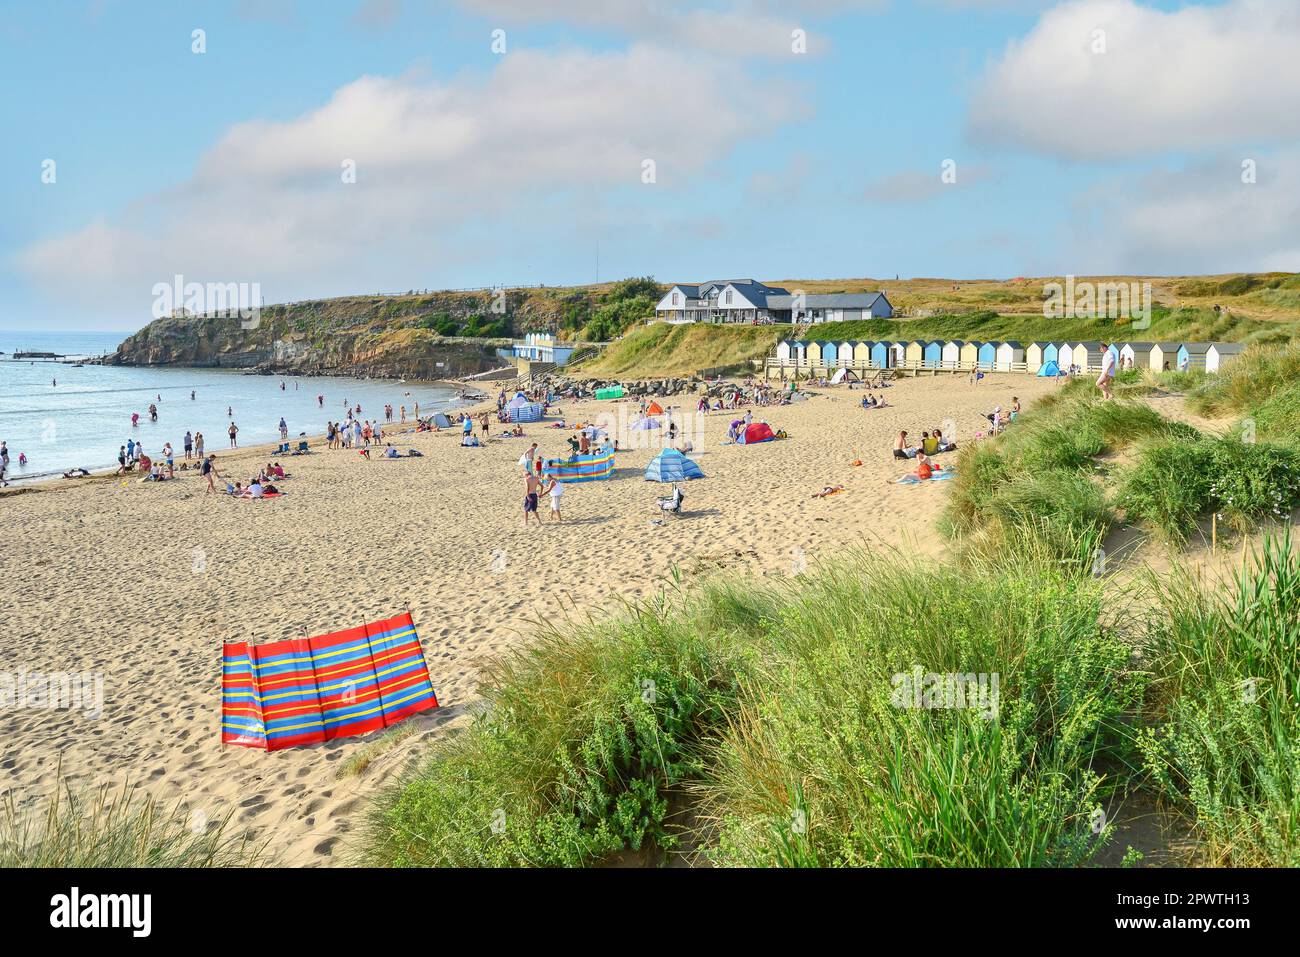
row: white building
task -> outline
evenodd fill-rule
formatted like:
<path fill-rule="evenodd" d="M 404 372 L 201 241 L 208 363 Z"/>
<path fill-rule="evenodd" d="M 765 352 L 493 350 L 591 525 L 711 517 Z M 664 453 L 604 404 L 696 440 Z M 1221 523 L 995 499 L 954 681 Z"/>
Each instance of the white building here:
<path fill-rule="evenodd" d="M 656 318 L 671 322 L 751 323 L 755 322 L 816 323 L 892 317 L 892 307 L 883 293 L 803 295 L 793 295 L 783 288 L 769 286 L 751 279 L 724 281 L 712 281 L 698 285 L 674 285 L 656 306 Z"/>

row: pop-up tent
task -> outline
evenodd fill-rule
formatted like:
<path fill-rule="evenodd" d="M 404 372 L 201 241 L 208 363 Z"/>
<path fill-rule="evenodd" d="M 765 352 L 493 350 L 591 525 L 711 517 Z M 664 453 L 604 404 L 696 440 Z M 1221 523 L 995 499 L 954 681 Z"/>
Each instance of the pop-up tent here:
<path fill-rule="evenodd" d="M 845 368 L 840 368 L 830 380 L 831 384 L 837 385 L 847 381 L 860 381 L 860 377 L 856 373 L 849 369 Z"/>
<path fill-rule="evenodd" d="M 1037 377 L 1055 377 L 1060 375 L 1060 371 L 1057 363 L 1055 359 L 1046 361 L 1040 368 L 1037 373 Z"/>
<path fill-rule="evenodd" d="M 647 410 L 647 415 L 663 415 L 665 410 L 655 401 L 652 401 Z"/>
<path fill-rule="evenodd" d="M 542 421 L 543 416 L 543 404 L 529 401 L 523 393 L 518 393 L 507 405 L 507 413 L 510 421 L 518 423 Z"/>
<path fill-rule="evenodd" d="M 614 386 L 601 389 L 597 389 L 595 393 L 595 398 L 601 400 L 617 399 L 624 397 L 624 389 L 620 386 Z"/>
<path fill-rule="evenodd" d="M 740 444 L 751 444 L 775 440 L 776 436 L 766 423 L 752 423 L 744 429 L 740 436 Z"/>
<path fill-rule="evenodd" d="M 439 412 L 434 414 L 432 418 L 433 424 L 438 428 L 448 428 L 452 425 L 449 419 L 444 413 Z"/>
<path fill-rule="evenodd" d="M 635 422 L 629 427 L 633 430 L 644 430 L 657 429 L 663 427 L 657 419 L 646 417 Z"/>
<path fill-rule="evenodd" d="M 646 480 L 661 482 L 673 482 L 704 478 L 704 475 L 698 464 L 676 449 L 665 449 L 648 466 L 645 473 Z"/>

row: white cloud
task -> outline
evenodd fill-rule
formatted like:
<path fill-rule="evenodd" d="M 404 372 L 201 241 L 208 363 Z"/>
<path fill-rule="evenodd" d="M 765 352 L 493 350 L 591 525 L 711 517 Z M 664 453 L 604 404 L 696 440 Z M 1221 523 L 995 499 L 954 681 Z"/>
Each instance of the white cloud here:
<path fill-rule="evenodd" d="M 1257 183 L 1242 182 L 1242 159 L 1226 155 L 1206 160 L 1185 169 L 1165 169 L 1135 177 L 1116 177 L 1096 187 L 1075 204 L 1076 260 L 1069 265 L 1076 274 L 1126 272 L 1161 274 L 1217 273 L 1243 271 L 1300 271 L 1300 148 L 1257 157 Z"/>
<path fill-rule="evenodd" d="M 892 204 L 906 204 L 922 202 L 948 192 L 964 188 L 989 179 L 991 172 L 984 166 L 959 164 L 954 168 L 955 176 L 951 182 L 944 182 L 942 168 L 938 166 L 932 171 L 908 170 L 884 177 L 868 185 L 864 193 L 864 198 L 872 202 Z"/>
<path fill-rule="evenodd" d="M 798 111 L 784 89 L 757 79 L 729 61 L 715 62 L 663 49 L 638 45 L 612 53 L 514 51 L 501 58 L 493 73 L 434 83 L 419 77 L 363 77 L 337 90 L 328 103 L 288 122 L 254 121 L 233 126 L 202 156 L 189 180 L 141 199 L 119 215 L 28 246 L 16 259 L 20 270 L 52 292 L 83 288 L 99 303 L 149 308 L 151 284 L 181 273 L 194 282 L 259 282 L 269 301 L 322 292 L 409 288 L 455 258 L 459 246 L 502 231 L 542 244 L 583 208 L 586 197 L 615 188 L 675 191 L 739 145 L 769 133 Z M 641 184 L 642 161 L 655 160 L 658 183 Z M 341 163 L 355 160 L 357 183 L 343 183 Z M 683 136 L 682 117 L 708 117 Z"/>
<path fill-rule="evenodd" d="M 1188 6 L 1168 13 L 1127 0 L 1073 0 L 1046 12 L 1028 36 L 1010 44 L 1000 59 L 992 65 L 973 98 L 970 123 L 973 134 L 983 143 L 1015 145 L 1070 159 L 1105 160 L 1170 151 L 1211 149 L 1236 144 L 1278 144 L 1300 139 L 1300 5 L 1292 0 L 1232 0 L 1219 6 Z M 1104 41 L 1105 53 L 1093 52 L 1098 37 Z"/>

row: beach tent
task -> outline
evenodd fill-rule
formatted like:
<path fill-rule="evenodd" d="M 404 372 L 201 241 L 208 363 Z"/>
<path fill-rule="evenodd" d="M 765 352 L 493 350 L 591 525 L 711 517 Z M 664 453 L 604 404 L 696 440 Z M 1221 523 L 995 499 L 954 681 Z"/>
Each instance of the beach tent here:
<path fill-rule="evenodd" d="M 1048 344 L 1043 342 L 1031 342 L 1026 348 L 1025 353 L 1026 371 L 1030 373 L 1036 373 L 1043 364 L 1044 360 L 1043 351 Z"/>
<path fill-rule="evenodd" d="M 851 369 L 847 368 L 839 368 L 829 382 L 837 385 L 847 381 L 861 381 L 860 376 Z"/>
<path fill-rule="evenodd" d="M 615 386 L 595 390 L 595 399 L 605 400 L 622 398 L 625 392 L 620 384 Z"/>
<path fill-rule="evenodd" d="M 1057 360 L 1059 366 L 1068 372 L 1074 363 L 1073 352 L 1073 346 L 1069 343 L 1059 343 L 1057 347 L 1058 351 Z"/>
<path fill-rule="evenodd" d="M 647 416 L 636 421 L 629 427 L 633 430 L 648 430 L 662 428 L 661 424 L 657 419 Z"/>
<path fill-rule="evenodd" d="M 1013 365 L 1025 361 L 1025 351 L 1020 342 L 1016 341 L 1008 341 L 998 344 L 996 351 L 996 367 L 1002 371 L 1012 371 Z"/>
<path fill-rule="evenodd" d="M 1055 377 L 1060 375 L 1060 370 L 1055 360 L 1048 360 L 1039 367 L 1037 374 L 1040 377 Z"/>
<path fill-rule="evenodd" d="M 1213 343 L 1206 354 L 1206 372 L 1218 372 L 1223 365 L 1238 357 L 1243 350 L 1243 346 L 1237 344 Z"/>
<path fill-rule="evenodd" d="M 966 368 L 973 368 L 978 364 L 979 358 L 980 343 L 976 341 L 968 341 L 963 343 L 960 349 L 960 357 L 962 366 Z"/>
<path fill-rule="evenodd" d="M 892 351 L 888 342 L 878 341 L 871 345 L 871 363 L 875 368 L 884 369 L 891 367 Z"/>
<path fill-rule="evenodd" d="M 656 401 L 652 401 L 647 409 L 647 415 L 662 415 L 665 411 Z"/>
<path fill-rule="evenodd" d="M 1193 343 L 1184 343 L 1178 348 L 1176 369 L 1182 369 L 1185 359 L 1189 370 L 1206 369 L 1207 354 L 1212 344 L 1208 343 L 1191 342 Z"/>
<path fill-rule="evenodd" d="M 298 745 L 308 745 L 383 729 L 414 714 L 439 707 L 410 612 L 321 636 L 288 639 L 261 645 L 229 643 L 223 645 L 221 743 L 274 751 Z"/>
<path fill-rule="evenodd" d="M 863 369 L 871 365 L 873 343 L 865 341 L 859 341 L 854 344 L 853 355 L 853 364 L 856 368 Z"/>
<path fill-rule="evenodd" d="M 578 455 L 562 460 L 550 459 L 544 463 L 543 474 L 544 478 L 553 478 L 564 484 L 577 483 L 610 479 L 614 469 L 614 452 L 608 451 L 584 455 Z"/>
<path fill-rule="evenodd" d="M 1153 343 L 1149 352 L 1149 366 L 1151 370 L 1158 372 L 1163 371 L 1167 362 L 1171 370 L 1176 370 L 1178 343 Z"/>
<path fill-rule="evenodd" d="M 704 475 L 698 464 L 676 449 L 666 449 L 651 461 L 645 472 L 645 479 L 650 481 L 665 482 L 674 482 L 704 478 Z"/>
<path fill-rule="evenodd" d="M 827 367 L 832 367 L 837 364 L 838 354 L 838 344 L 833 341 L 823 341 L 821 344 L 822 360 L 821 364 Z"/>
<path fill-rule="evenodd" d="M 941 354 L 942 364 L 944 368 L 955 369 L 960 366 L 961 352 L 963 342 L 959 340 L 952 340 L 947 342 L 943 345 Z"/>
<path fill-rule="evenodd" d="M 1131 365 L 1135 369 L 1148 363 L 1150 350 L 1153 344 L 1149 342 L 1127 342 L 1120 348 L 1118 365 L 1122 368 Z"/>
<path fill-rule="evenodd" d="M 905 352 L 905 362 L 909 368 L 918 368 L 922 366 L 924 359 L 925 342 L 918 340 L 914 340 L 904 344 Z"/>
<path fill-rule="evenodd" d="M 769 426 L 765 423 L 753 423 L 745 428 L 740 437 L 740 444 L 752 444 L 774 440 L 776 437 Z"/>
<path fill-rule="evenodd" d="M 543 415 L 543 404 L 529 401 L 522 393 L 518 393 L 507 405 L 507 413 L 510 421 L 518 423 L 542 421 Z"/>
<path fill-rule="evenodd" d="M 923 359 L 924 365 L 928 368 L 938 368 L 942 365 L 943 355 L 944 343 L 940 341 L 933 341 L 926 344 L 923 351 Z"/>
<path fill-rule="evenodd" d="M 440 412 L 433 414 L 432 420 L 433 425 L 439 428 L 449 428 L 451 425 L 450 419 L 444 414 Z"/>
<path fill-rule="evenodd" d="M 988 370 L 992 369 L 996 361 L 998 344 L 993 342 L 987 342 L 980 345 L 978 352 L 978 363 L 980 369 Z"/>

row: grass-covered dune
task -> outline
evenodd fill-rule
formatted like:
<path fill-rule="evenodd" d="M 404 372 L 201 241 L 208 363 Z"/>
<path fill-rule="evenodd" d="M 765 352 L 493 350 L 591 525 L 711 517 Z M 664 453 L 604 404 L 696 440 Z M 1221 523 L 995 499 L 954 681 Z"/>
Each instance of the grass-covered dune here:
<path fill-rule="evenodd" d="M 676 325 L 657 323 L 635 328 L 605 349 L 599 357 L 573 370 L 574 375 L 586 378 L 690 376 L 704 370 L 737 370 L 750 371 L 749 362 L 769 355 L 783 335 L 789 335 L 789 326 L 744 326 Z"/>
<path fill-rule="evenodd" d="M 1104 816 L 1132 794 L 1156 795 L 1184 820 L 1215 864 L 1300 864 L 1300 798 L 1294 771 L 1300 731 L 1296 621 L 1300 621 L 1300 560 L 1289 540 L 1276 541 L 1229 592 L 1203 592 L 1190 581 L 1160 582 L 1122 602 L 1133 614 L 1107 614 L 1106 583 L 1055 561 L 1031 539 L 1022 539 L 1018 562 L 954 568 L 857 555 L 786 582 L 755 587 L 730 580 L 633 606 L 614 618 L 559 627 L 502 661 L 481 688 L 489 707 L 466 731 L 437 745 L 420 768 L 385 794 L 372 813 L 359 858 L 365 863 L 404 866 L 571 866 L 599 864 L 622 850 L 690 844 L 700 861 L 725 866 L 1077 866 L 1093 860 L 1113 838 Z"/>

